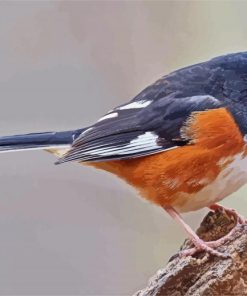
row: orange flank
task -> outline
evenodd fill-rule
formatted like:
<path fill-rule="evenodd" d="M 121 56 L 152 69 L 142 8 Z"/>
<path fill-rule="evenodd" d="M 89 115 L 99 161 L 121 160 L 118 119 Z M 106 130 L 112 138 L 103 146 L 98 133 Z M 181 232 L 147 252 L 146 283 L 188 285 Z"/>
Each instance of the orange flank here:
<path fill-rule="evenodd" d="M 97 168 L 105 170 L 115 174 L 137 188 L 141 195 L 150 201 L 162 206 L 170 205 L 182 211 L 187 211 L 192 210 L 212 204 L 214 202 L 213 197 L 202 197 L 199 193 L 207 186 L 213 185 L 222 172 L 233 163 L 237 155 L 243 159 L 245 156 L 245 146 L 241 132 L 229 112 L 225 108 L 221 108 L 202 112 L 196 112 L 190 117 L 182 131 L 183 136 L 192 139 L 190 144 L 149 156 L 134 159 L 89 163 L 85 163 Z M 213 194 L 215 194 L 215 201 L 224 198 L 228 193 L 219 192 L 217 197 L 217 188 L 215 187 Z M 227 178 L 227 175 L 231 174 L 232 169 L 225 171 L 223 178 Z M 235 191 L 235 187 L 239 184 L 233 184 L 232 190 Z M 188 202 L 195 203 L 188 206 Z"/>

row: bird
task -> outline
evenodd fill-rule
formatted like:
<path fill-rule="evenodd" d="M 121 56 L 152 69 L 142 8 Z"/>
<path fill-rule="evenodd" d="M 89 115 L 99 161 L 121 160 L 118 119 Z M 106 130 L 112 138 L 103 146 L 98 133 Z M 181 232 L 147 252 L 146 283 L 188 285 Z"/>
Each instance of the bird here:
<path fill-rule="evenodd" d="M 193 244 L 191 248 L 180 252 L 180 256 L 190 256 L 203 251 L 209 254 L 225 258 L 227 255 L 217 249 L 226 241 L 230 239 L 237 226 L 246 223 L 246 219 L 233 209 L 225 208 L 217 203 L 236 191 L 247 182 L 247 52 L 239 52 L 224 55 L 174 71 L 164 76 L 146 88 L 128 102 L 114 108 L 104 115 L 96 122 L 86 127 L 68 131 L 33 133 L 0 137 L 0 152 L 31 150 L 44 150 L 54 154 L 57 158 L 56 164 L 74 162 L 106 171 L 116 175 L 135 188 L 141 197 L 162 208 L 183 227 Z M 224 211 L 236 218 L 237 223 L 235 228 L 224 237 L 214 241 L 203 241 L 182 218 L 183 213 L 195 211 L 205 207 L 210 209 Z"/>

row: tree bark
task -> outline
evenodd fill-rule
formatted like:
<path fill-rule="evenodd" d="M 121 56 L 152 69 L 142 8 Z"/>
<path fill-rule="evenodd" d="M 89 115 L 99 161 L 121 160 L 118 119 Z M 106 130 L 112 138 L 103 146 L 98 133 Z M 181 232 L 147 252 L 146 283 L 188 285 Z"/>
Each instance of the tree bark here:
<path fill-rule="evenodd" d="M 161 269 L 150 279 L 147 287 L 134 294 L 134 296 L 190 296 L 215 296 L 219 295 L 221 296 L 234 295 L 238 296 L 247 295 L 247 225 L 237 225 L 238 229 L 234 234 L 231 241 L 227 242 L 216 250 L 230 254 L 231 258 L 225 259 L 209 255 L 203 252 L 192 257 L 180 258 L 178 254 L 173 255 L 170 259 L 166 267 Z M 197 232 L 200 237 L 205 241 L 216 240 L 226 234 L 236 225 L 236 221 L 225 213 L 217 211 L 208 213 L 202 222 Z M 190 242 L 186 239 L 180 250 L 188 248 L 192 246 Z"/>

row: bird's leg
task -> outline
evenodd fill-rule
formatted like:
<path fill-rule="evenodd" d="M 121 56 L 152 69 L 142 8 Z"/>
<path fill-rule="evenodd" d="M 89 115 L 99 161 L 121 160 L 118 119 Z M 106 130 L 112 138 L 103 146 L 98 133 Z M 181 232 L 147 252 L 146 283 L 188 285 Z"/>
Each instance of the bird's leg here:
<path fill-rule="evenodd" d="M 213 244 L 215 243 L 213 242 L 206 242 L 199 238 L 199 237 L 192 229 L 189 225 L 185 223 L 181 216 L 179 214 L 174 208 L 170 207 L 164 207 L 168 214 L 182 226 L 188 235 L 191 241 L 193 242 L 194 246 L 193 248 L 187 250 L 181 251 L 180 255 L 183 256 L 191 256 L 198 252 L 203 251 L 205 251 L 211 254 L 216 256 L 225 258 L 229 256 L 214 249 L 216 247 L 222 244 L 222 243 Z"/>

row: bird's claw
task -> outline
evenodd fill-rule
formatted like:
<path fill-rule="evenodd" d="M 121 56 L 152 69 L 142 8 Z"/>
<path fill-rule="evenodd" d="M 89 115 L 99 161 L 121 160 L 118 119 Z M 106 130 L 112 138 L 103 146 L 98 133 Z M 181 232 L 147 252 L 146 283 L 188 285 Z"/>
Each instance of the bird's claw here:
<path fill-rule="evenodd" d="M 215 256 L 226 259 L 227 258 L 231 258 L 231 255 L 226 253 L 220 252 L 216 250 L 212 247 L 214 242 L 206 242 L 202 241 L 199 243 L 197 242 L 194 247 L 193 247 L 189 249 L 183 250 L 179 252 L 179 256 L 182 257 L 192 256 L 195 255 L 195 254 L 203 251 L 214 256 Z"/>

